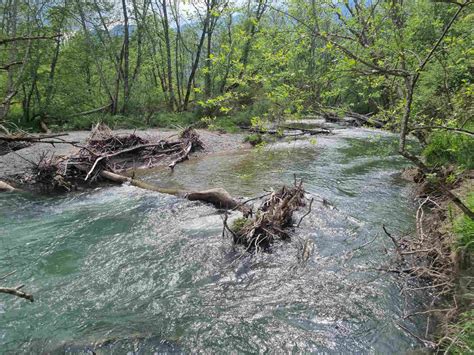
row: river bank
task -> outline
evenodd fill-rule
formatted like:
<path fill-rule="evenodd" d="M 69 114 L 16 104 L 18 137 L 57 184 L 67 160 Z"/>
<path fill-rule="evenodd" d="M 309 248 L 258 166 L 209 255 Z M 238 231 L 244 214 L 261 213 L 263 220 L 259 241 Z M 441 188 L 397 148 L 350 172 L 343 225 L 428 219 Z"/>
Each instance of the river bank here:
<path fill-rule="evenodd" d="M 435 349 L 444 353 L 470 353 L 474 348 L 474 316 L 473 312 L 474 300 L 473 296 L 474 288 L 472 281 L 474 273 L 474 250 L 473 246 L 474 238 L 474 223 L 442 193 L 438 189 L 427 177 L 423 177 L 417 168 L 409 168 L 404 171 L 402 175 L 406 179 L 414 184 L 414 194 L 419 204 L 416 216 L 416 230 L 409 243 L 413 249 L 409 252 L 416 257 L 418 262 L 422 266 L 412 274 L 427 284 L 423 286 L 430 291 L 431 301 L 424 312 L 427 316 L 427 329 L 430 329 L 430 322 L 438 325 L 426 334 L 428 343 Z M 456 181 L 451 182 L 450 190 L 472 209 L 474 208 L 474 170 L 467 170 L 458 176 Z"/>

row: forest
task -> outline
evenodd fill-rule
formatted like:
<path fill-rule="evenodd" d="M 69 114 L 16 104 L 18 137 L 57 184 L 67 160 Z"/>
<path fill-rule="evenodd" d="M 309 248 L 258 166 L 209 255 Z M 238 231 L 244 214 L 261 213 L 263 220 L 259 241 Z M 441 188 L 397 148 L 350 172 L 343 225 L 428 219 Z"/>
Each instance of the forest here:
<path fill-rule="evenodd" d="M 0 159 L 0 190 L 13 192 L 1 200 L 0 223 L 11 237 L 17 233 L 12 213 L 27 200 L 33 212 L 37 203 L 49 209 L 51 201 L 22 197 L 31 181 L 69 192 L 106 181 L 134 186 L 148 193 L 159 193 L 189 200 L 175 210 L 196 208 L 188 201 L 200 201 L 226 211 L 218 223 L 233 243 L 258 254 L 281 241 L 299 238 L 297 234 L 326 233 L 341 228 L 348 241 L 353 229 L 360 228 L 361 246 L 333 241 L 346 255 L 332 259 L 341 274 L 367 267 L 353 256 L 366 248 L 392 249 L 389 267 L 382 252 L 373 269 L 404 278 L 403 285 L 387 282 L 386 289 L 401 289 L 407 307 L 420 298 L 425 308 L 392 314 L 395 320 L 384 328 L 401 334 L 389 348 L 382 344 L 390 340 L 350 342 L 322 336 L 323 321 L 310 330 L 303 327 L 289 331 L 280 343 L 260 339 L 258 334 L 222 318 L 224 348 L 213 342 L 221 331 L 206 323 L 210 332 L 203 338 L 190 330 L 197 325 L 181 317 L 183 310 L 172 302 L 143 308 L 152 313 L 168 305 L 177 324 L 150 335 L 140 320 L 127 336 L 105 331 L 96 349 L 106 349 L 109 340 L 124 347 L 138 341 L 146 352 L 151 349 L 167 352 L 266 351 L 406 352 L 420 347 L 437 352 L 462 354 L 474 351 L 473 269 L 474 233 L 474 0 L 1 0 L 0 5 Z M 40 298 L 41 278 L 24 265 L 12 266 L 16 253 L 23 254 L 21 248 L 0 237 L 0 249 L 11 250 L 0 256 L 0 283 L 4 283 L 13 268 Z M 317 236 L 304 239 L 296 253 L 316 279 L 318 267 L 331 274 L 329 265 L 312 267 L 327 250 Z M 52 350 L 31 339 L 47 339 L 45 334 L 33 333 L 22 339 L 15 324 L 2 323 L 2 306 L 0 302 L 0 335 L 4 326 L 16 335 L 3 345 L 10 351 Z M 177 275 L 204 272 L 174 262 L 187 257 L 206 271 L 218 261 L 201 265 L 197 255 L 209 257 L 201 246 L 192 257 L 162 242 Z M 67 264 L 69 259 L 92 257 L 83 244 L 60 251 L 59 268 L 81 268 Z M 383 175 L 401 171 L 416 192 L 408 197 L 400 183 Z M 72 339 L 58 331 L 57 342 L 64 341 L 74 348 L 90 335 L 77 331 Z M 307 290 L 300 295 L 306 313 L 327 307 L 310 308 L 315 295 Z M 232 288 L 231 299 L 241 297 L 261 311 L 270 300 L 260 296 L 254 304 Z M 0 292 L 34 300 L 22 287 L 0 288 Z M 281 331 L 274 315 L 253 326 Z M 21 151 L 51 145 L 51 150 L 34 159 Z M 309 146 L 286 147 L 288 156 L 278 152 L 278 145 L 290 142 L 305 141 Z M 76 281 L 67 277 L 61 282 L 51 277 L 44 298 L 57 286 Z M 240 255 L 230 264 L 243 263 L 242 269 L 253 270 L 254 264 Z M 212 236 L 212 222 L 198 221 L 206 238 Z M 163 210 L 160 215 L 171 220 L 149 223 L 167 235 L 162 226 L 173 220 Z M 377 322 L 374 309 L 395 307 L 399 299 L 388 305 L 374 303 L 372 321 Z M 232 329 L 250 339 L 247 344 L 233 339 Z M 328 322 L 353 317 L 348 313 L 327 316 Z M 139 247 L 131 245 L 118 250 L 106 249 L 110 256 Z M 96 223 L 121 224 L 113 214 Z M 16 164 L 34 165 L 28 177 Z M 354 228 L 345 213 L 365 222 Z M 56 230 L 43 233 L 61 235 L 61 222 L 53 220 Z M 351 289 L 350 282 L 330 277 L 328 283 L 340 283 Z M 110 305 L 104 317 L 123 313 Z M 23 232 L 29 235 L 37 222 L 25 215 L 31 226 Z M 78 314 L 67 318 L 72 325 L 83 321 Z M 268 179 L 268 185 L 282 186 L 270 193 L 262 183 Z M 119 271 L 104 265 L 111 279 Z M 315 149 L 328 149 L 321 157 L 312 155 Z M 232 153 L 250 150 L 242 160 Z M 87 192 L 103 204 L 108 198 Z M 140 297 L 131 291 L 123 296 L 129 300 Z M 62 206 L 67 197 L 50 197 Z M 38 321 L 50 325 L 55 321 L 38 316 Z M 212 311 L 201 305 L 202 319 Z M 343 170 L 341 165 L 357 162 L 361 164 Z M 227 314 L 221 299 L 208 290 Z M 383 243 L 368 238 L 380 233 Z M 207 289 L 192 283 L 197 294 Z M 156 336 L 171 343 L 156 345 Z M 127 196 L 127 208 L 138 202 Z M 188 233 L 184 227 L 169 237 Z M 292 298 L 282 290 L 278 297 Z M 228 156 L 228 161 L 220 161 L 218 155 Z M 351 147 L 338 147 L 340 140 Z M 362 310 L 353 319 L 363 319 Z M 339 227 L 335 220 L 350 224 Z M 175 290 L 170 286 L 159 295 Z M 292 282 L 314 282 L 297 278 Z M 356 195 L 359 202 L 347 202 Z M 80 306 L 93 307 L 84 300 Z M 16 316 L 29 317 L 19 310 Z M 168 175 L 158 170 L 166 166 Z"/>

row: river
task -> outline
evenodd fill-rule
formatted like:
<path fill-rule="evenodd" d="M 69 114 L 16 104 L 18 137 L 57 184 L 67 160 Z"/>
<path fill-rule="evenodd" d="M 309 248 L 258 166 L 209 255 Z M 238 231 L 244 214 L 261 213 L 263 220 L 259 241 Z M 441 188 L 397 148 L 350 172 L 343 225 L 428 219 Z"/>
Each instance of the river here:
<path fill-rule="evenodd" d="M 305 188 L 315 199 L 312 210 L 289 242 L 276 243 L 270 252 L 255 254 L 245 253 L 222 236 L 222 217 L 213 207 L 127 186 L 106 187 L 62 196 L 34 196 L 20 193 L 0 194 L 0 275 L 16 270 L 4 283 L 22 283 L 35 297 L 34 303 L 4 295 L 0 296 L 0 353 L 88 353 L 92 350 L 99 354 L 190 352 L 243 353 L 272 352 L 406 352 L 420 344 L 398 324 L 414 333 L 423 333 L 422 325 L 403 317 L 405 310 L 415 308 L 421 302 L 418 297 L 401 297 L 401 284 L 391 275 L 375 271 L 391 260 L 390 241 L 382 232 L 382 223 L 397 235 L 414 230 L 414 209 L 408 184 L 400 178 L 400 171 L 407 163 L 396 154 L 396 137 L 390 133 L 356 128 L 337 128 L 334 135 L 279 143 L 259 149 L 193 159 L 177 166 L 173 173 L 160 169 L 140 173 L 142 178 L 162 186 L 202 189 L 222 186 L 235 196 L 253 197 L 284 183 L 292 183 L 294 174 L 303 179 Z M 305 239 L 314 242 L 314 249 L 306 263 L 299 260 Z M 321 203 L 323 198 L 335 207 Z"/>

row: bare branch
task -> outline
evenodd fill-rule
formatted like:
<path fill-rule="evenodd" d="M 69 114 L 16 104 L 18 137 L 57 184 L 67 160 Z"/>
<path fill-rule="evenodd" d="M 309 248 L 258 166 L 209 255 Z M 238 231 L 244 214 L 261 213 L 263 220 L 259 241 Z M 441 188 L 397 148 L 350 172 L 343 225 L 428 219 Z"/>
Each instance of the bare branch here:
<path fill-rule="evenodd" d="M 470 136 L 474 136 L 474 132 L 472 131 L 467 130 L 459 128 L 448 127 L 444 126 L 439 126 L 433 125 L 435 126 L 430 126 L 414 127 L 410 128 L 410 131 L 424 130 L 433 129 L 438 129 L 456 132 L 457 133 L 465 134 Z"/>
<path fill-rule="evenodd" d="M 3 70 L 8 71 L 12 66 L 24 64 L 23 63 L 22 61 L 14 61 L 16 62 L 9 63 L 2 66 L 0 66 L 0 70 Z"/>
<path fill-rule="evenodd" d="M 21 285 L 14 288 L 8 288 L 0 287 L 0 293 L 3 293 L 12 295 L 18 297 L 23 298 L 32 302 L 34 301 L 33 295 L 31 294 L 26 293 L 20 290 L 25 286 L 23 285 Z"/>
<path fill-rule="evenodd" d="M 36 36 L 16 37 L 0 39 L 0 45 L 4 45 L 9 43 L 23 41 L 37 40 L 50 39 L 55 39 L 62 36 L 61 34 L 54 34 L 56 35 L 52 35 L 46 36 L 48 35 Z"/>

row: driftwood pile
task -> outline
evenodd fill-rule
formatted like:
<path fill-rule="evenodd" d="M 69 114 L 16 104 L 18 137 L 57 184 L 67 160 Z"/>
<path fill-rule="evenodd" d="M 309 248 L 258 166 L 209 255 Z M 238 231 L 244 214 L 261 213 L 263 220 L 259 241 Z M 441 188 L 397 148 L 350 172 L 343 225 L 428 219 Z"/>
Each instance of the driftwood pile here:
<path fill-rule="evenodd" d="M 264 250 L 271 246 L 275 240 L 287 240 L 290 238 L 289 229 L 294 226 L 294 213 L 301 207 L 306 205 L 305 191 L 302 186 L 302 180 L 298 184 L 295 179 L 294 187 L 283 186 L 278 190 L 267 195 L 254 213 L 247 214 L 244 218 L 236 220 L 231 227 L 228 226 L 227 219 L 224 219 L 224 232 L 231 236 L 236 244 L 244 245 L 249 250 Z M 296 226 L 300 224 L 302 219 L 310 212 L 312 200 L 309 205 L 309 212 L 303 215 L 300 219 Z"/>
<path fill-rule="evenodd" d="M 43 156 L 33 168 L 32 180 L 48 190 L 64 189 L 69 191 L 79 184 L 86 182 L 90 183 L 107 178 L 102 172 L 118 173 L 133 168 L 150 168 L 166 162 L 171 169 L 177 164 L 187 159 L 190 153 L 203 148 L 203 144 L 196 132 L 190 128 L 185 129 L 176 140 L 162 140 L 154 141 L 140 137 L 134 134 L 115 134 L 106 126 L 100 125 L 95 128 L 84 146 L 75 145 L 81 148 L 76 154 L 69 156 Z"/>

